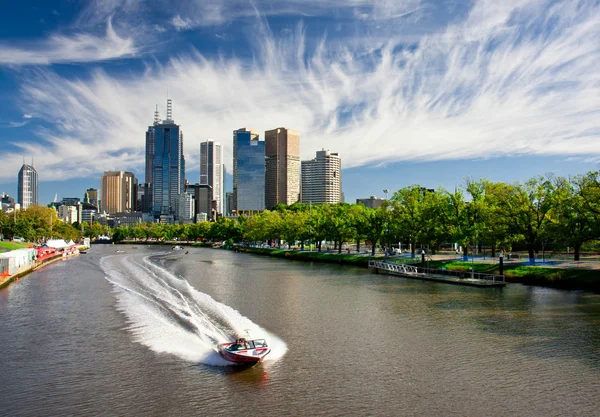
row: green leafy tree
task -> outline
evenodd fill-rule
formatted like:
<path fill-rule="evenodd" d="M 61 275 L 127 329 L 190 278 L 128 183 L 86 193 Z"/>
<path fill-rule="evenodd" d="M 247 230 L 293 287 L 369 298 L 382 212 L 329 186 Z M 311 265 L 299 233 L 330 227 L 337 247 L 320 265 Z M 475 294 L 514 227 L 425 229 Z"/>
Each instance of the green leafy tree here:
<path fill-rule="evenodd" d="M 524 184 L 516 184 L 506 188 L 507 192 L 504 199 L 500 199 L 500 206 L 509 222 L 508 224 L 509 230 L 515 237 L 521 237 L 527 248 L 529 256 L 530 262 L 535 262 L 535 253 L 545 237 L 546 229 L 550 221 L 550 211 L 552 210 L 554 202 L 554 185 L 550 179 L 543 177 L 537 177 L 531 179 Z"/>
<path fill-rule="evenodd" d="M 587 190 L 582 191 L 579 187 L 588 185 L 580 180 L 582 178 L 576 178 L 571 182 L 564 178 L 557 178 L 555 184 L 554 201 L 550 223 L 548 229 L 549 234 L 554 241 L 563 246 L 568 246 L 573 248 L 575 261 L 580 260 L 580 253 L 582 245 L 587 242 L 600 237 L 600 223 L 598 220 L 598 214 L 594 212 L 593 206 L 588 203 L 584 196 Z"/>
<path fill-rule="evenodd" d="M 427 191 L 422 187 L 418 185 L 413 185 L 399 190 L 391 197 L 392 205 L 391 215 L 393 216 L 393 220 L 397 225 L 397 233 L 411 243 L 413 256 L 414 256 L 417 242 L 421 242 L 424 235 L 425 228 L 424 219 L 425 200 Z"/>

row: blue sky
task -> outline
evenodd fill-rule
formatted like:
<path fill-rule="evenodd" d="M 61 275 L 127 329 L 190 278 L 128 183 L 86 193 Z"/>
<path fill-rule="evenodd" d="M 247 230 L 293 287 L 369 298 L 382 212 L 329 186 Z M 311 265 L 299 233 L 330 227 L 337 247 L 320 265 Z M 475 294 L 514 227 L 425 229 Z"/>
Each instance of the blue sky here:
<path fill-rule="evenodd" d="M 566 176 L 600 168 L 600 2 L 596 0 L 393 0 L 228 0 L 147 1 L 137 0 L 62 1 L 11 2 L 0 17 L 0 192 L 16 195 L 16 176 L 24 158 L 35 163 L 40 179 L 40 204 L 50 202 L 55 195 L 82 197 L 85 188 L 98 187 L 103 170 L 130 170 L 143 179 L 145 129 L 151 124 L 156 103 L 164 117 L 167 94 L 173 99 L 174 120 L 183 127 L 188 181 L 198 182 L 199 143 L 208 138 L 223 142 L 228 170 L 232 168 L 232 130 L 245 126 L 262 132 L 282 125 L 300 131 L 302 159 L 310 159 L 321 147 L 339 153 L 343 161 L 343 188 L 347 202 L 417 183 L 427 187 L 452 189 L 469 177 L 512 182 L 551 172 Z M 231 190 L 231 175 L 225 189 Z"/>

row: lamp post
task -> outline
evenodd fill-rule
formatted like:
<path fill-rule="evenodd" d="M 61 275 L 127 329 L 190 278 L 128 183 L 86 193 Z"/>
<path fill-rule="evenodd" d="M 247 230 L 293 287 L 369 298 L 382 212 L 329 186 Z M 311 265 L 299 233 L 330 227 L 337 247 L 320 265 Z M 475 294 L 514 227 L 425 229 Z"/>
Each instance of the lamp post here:
<path fill-rule="evenodd" d="M 388 254 L 388 250 L 389 230 L 389 222 L 387 216 L 387 209 L 388 191 L 389 190 L 385 189 L 383 191 L 385 195 L 385 199 L 386 203 L 385 209 L 386 217 L 385 215 L 386 220 L 386 224 L 385 245 L 385 253 L 384 258 L 387 259 Z"/>

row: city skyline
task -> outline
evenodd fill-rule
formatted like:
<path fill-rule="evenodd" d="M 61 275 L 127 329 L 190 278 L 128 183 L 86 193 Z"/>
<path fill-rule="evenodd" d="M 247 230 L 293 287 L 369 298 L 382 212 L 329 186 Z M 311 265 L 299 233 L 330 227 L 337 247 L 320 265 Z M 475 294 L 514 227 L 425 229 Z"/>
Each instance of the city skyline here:
<path fill-rule="evenodd" d="M 197 146 L 207 136 L 224 144 L 224 161 L 232 161 L 231 131 L 238 126 L 251 126 L 262 132 L 274 126 L 288 126 L 302 133 L 301 161 L 311 158 L 318 148 L 336 150 L 344 160 L 344 193 L 348 202 L 417 183 L 428 188 L 452 189 L 467 177 L 513 182 L 550 172 L 567 177 L 600 167 L 598 60 L 597 34 L 600 6 L 596 1 L 541 0 L 513 2 L 421 0 L 391 2 L 285 1 L 276 3 L 266 0 L 246 4 L 218 1 L 192 8 L 185 2 L 174 1 L 166 12 L 154 4 L 116 0 L 65 5 L 59 2 L 29 2 L 11 5 L 11 12 L 0 18 L 0 90 L 4 99 L 0 104 L 0 192 L 16 195 L 16 174 L 22 156 L 35 159 L 40 179 L 40 204 L 50 202 L 55 194 L 81 196 L 88 187 L 98 187 L 97 179 L 104 170 L 127 170 L 144 179 L 145 139 L 141 131 L 147 130 L 154 104 L 172 96 L 176 104 L 177 120 L 186 130 L 187 179 L 192 183 L 199 177 Z M 230 166 L 222 195 L 232 189 Z"/>

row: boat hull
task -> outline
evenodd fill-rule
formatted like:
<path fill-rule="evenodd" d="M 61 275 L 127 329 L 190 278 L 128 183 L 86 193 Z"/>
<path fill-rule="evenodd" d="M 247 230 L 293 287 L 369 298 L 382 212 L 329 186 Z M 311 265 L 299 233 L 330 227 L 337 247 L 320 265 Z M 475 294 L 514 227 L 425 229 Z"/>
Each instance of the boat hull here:
<path fill-rule="evenodd" d="M 270 354 L 270 348 L 250 349 L 245 350 L 241 350 L 234 352 L 227 350 L 231 343 L 227 343 L 225 344 L 219 345 L 218 350 L 219 354 L 226 360 L 230 362 L 242 364 L 255 364 L 262 361 L 269 352 Z"/>

